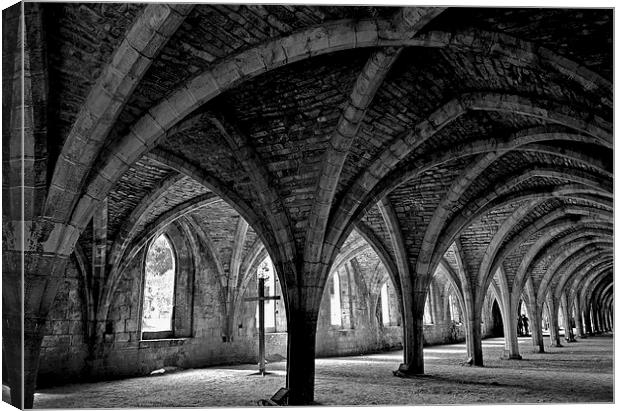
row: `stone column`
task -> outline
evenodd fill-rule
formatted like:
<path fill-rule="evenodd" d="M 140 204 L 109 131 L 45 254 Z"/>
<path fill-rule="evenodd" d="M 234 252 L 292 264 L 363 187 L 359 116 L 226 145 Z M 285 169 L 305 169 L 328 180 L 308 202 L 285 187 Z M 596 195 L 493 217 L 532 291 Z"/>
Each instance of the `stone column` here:
<path fill-rule="evenodd" d="M 576 335 L 580 338 L 585 338 L 580 307 L 579 301 L 577 297 L 574 300 L 574 315 L 576 330 Z"/>
<path fill-rule="evenodd" d="M 11 404 L 21 407 L 22 395 L 24 408 L 32 408 L 39 362 L 39 356 L 42 340 L 44 336 L 46 319 L 56 294 L 57 289 L 64 274 L 67 258 L 54 255 L 47 255 L 42 252 L 33 252 L 27 251 L 23 253 L 23 265 L 24 290 L 25 302 L 21 300 L 21 290 L 22 286 L 20 268 L 21 251 L 11 251 L 4 249 L 3 254 L 3 318 L 4 322 L 3 348 L 9 363 L 9 383 L 11 390 Z M 21 368 L 21 356 L 23 342 L 23 375 Z M 23 308 L 23 324 L 21 314 Z M 23 393 L 21 387 L 23 377 Z M 21 336 L 23 331 L 23 341 Z"/>
<path fill-rule="evenodd" d="M 542 330 L 542 307 L 537 306 L 539 305 L 532 304 L 530 310 L 530 329 L 532 337 L 532 341 L 534 349 L 534 352 L 541 353 L 545 353 L 544 346 L 544 340 Z"/>
<path fill-rule="evenodd" d="M 588 331 L 587 330 L 585 316 L 583 311 L 581 310 L 580 309 L 578 314 L 581 322 L 581 328 L 580 333 L 581 331 L 580 338 L 586 339 Z"/>
<path fill-rule="evenodd" d="M 607 315 L 607 311 L 604 307 L 601 311 L 601 317 L 602 321 L 603 329 L 605 332 L 609 331 L 609 327 Z"/>
<path fill-rule="evenodd" d="M 610 310 L 611 309 L 607 308 L 605 310 L 605 319 L 606 323 L 607 331 L 611 332 L 612 330 L 612 324 L 610 316 Z"/>
<path fill-rule="evenodd" d="M 416 337 L 416 329 L 415 308 L 413 295 L 403 290 L 402 314 L 403 348 L 404 362 L 399 367 L 399 371 L 401 368 L 406 371 L 408 368 L 408 364 L 412 363 L 415 351 L 414 347 L 415 345 L 414 341 Z M 422 331 L 423 333 L 423 319 L 424 311 L 423 308 L 421 313 L 422 317 L 421 321 Z"/>
<path fill-rule="evenodd" d="M 603 313 L 603 309 L 599 306 L 596 311 L 597 313 L 597 319 L 598 329 L 600 333 L 602 333 L 606 331 L 605 326 Z"/>
<path fill-rule="evenodd" d="M 571 319 L 569 304 L 565 294 L 563 294 L 561 300 L 561 304 L 563 312 L 564 321 L 565 335 L 565 342 L 574 342 L 576 341 L 574 337 L 570 319 Z"/>
<path fill-rule="evenodd" d="M 599 305 L 598 311 L 597 309 L 598 313 L 599 329 L 601 332 L 602 333 L 606 331 L 607 331 L 606 326 L 604 319 L 604 308 L 600 306 Z"/>
<path fill-rule="evenodd" d="M 467 358 L 472 360 L 472 365 L 479 366 L 483 366 L 482 338 L 481 333 L 481 317 L 474 314 L 468 317 L 465 322 L 466 330 L 466 336 Z"/>
<path fill-rule="evenodd" d="M 598 335 L 601 331 L 599 319 L 599 312 L 597 307 L 593 305 L 592 306 L 591 310 L 592 318 L 593 332 Z"/>
<path fill-rule="evenodd" d="M 556 298 L 552 296 L 547 298 L 547 304 L 549 308 L 549 324 L 551 344 L 550 345 L 554 347 L 562 347 L 560 340 L 559 334 L 558 315 L 558 310 Z"/>
<path fill-rule="evenodd" d="M 464 314 L 465 316 L 463 320 L 466 330 L 466 337 L 467 357 L 468 361 L 471 361 L 471 365 L 478 366 L 483 366 L 484 364 L 482 346 L 482 306 L 478 307 L 474 292 L 471 293 L 464 296 Z"/>
<path fill-rule="evenodd" d="M 591 308 L 587 307 L 583 314 L 584 318 L 585 331 L 588 336 L 592 336 L 594 335 L 590 313 L 590 309 Z"/>
<path fill-rule="evenodd" d="M 517 329 L 516 324 L 517 324 L 516 311 L 512 309 L 511 297 L 507 295 L 506 299 L 504 313 L 506 317 L 504 320 L 505 358 L 510 359 L 522 359 L 522 357 L 519 353 Z"/>
<path fill-rule="evenodd" d="M 24 408 L 23 403 L 22 381 L 24 376 L 22 367 L 23 327 L 22 309 L 23 305 L 23 283 L 22 278 L 23 270 L 21 252 L 3 250 L 2 259 L 2 304 L 3 308 L 2 315 L 3 319 L 2 332 L 3 357 L 7 373 L 6 378 L 9 384 L 11 405 L 17 408 Z"/>
<path fill-rule="evenodd" d="M 318 310 L 315 310 L 302 307 L 293 307 L 289 304 L 287 308 L 288 316 L 287 328 L 288 332 L 287 359 L 287 387 L 289 391 L 288 405 L 307 405 L 312 403 L 314 399 L 315 358 L 316 346 L 316 330 L 318 319 Z"/>
<path fill-rule="evenodd" d="M 423 344 L 424 340 L 423 329 L 424 319 L 425 291 L 416 291 L 413 300 L 413 304 L 410 305 L 410 314 L 411 322 L 403 324 L 403 328 L 407 328 L 404 335 L 410 339 L 405 341 L 406 347 L 405 362 L 399 366 L 398 370 L 394 372 L 396 376 L 405 377 L 412 375 L 424 374 Z"/>

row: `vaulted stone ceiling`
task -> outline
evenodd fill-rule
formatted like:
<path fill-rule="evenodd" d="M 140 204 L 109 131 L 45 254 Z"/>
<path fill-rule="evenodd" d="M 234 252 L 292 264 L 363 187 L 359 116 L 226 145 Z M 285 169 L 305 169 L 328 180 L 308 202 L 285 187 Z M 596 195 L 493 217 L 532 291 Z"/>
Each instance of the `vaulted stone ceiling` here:
<path fill-rule="evenodd" d="M 579 293 L 583 285 L 610 284 L 613 265 L 612 14 L 611 10 L 355 7 L 58 3 L 29 5 L 27 46 L 34 102 L 33 121 L 42 131 L 33 138 L 38 145 L 37 188 L 42 191 L 26 219 L 51 221 L 59 227 L 58 255 L 69 255 L 76 245 L 88 255 L 98 237 L 92 218 L 106 218 L 106 234 L 98 239 L 107 252 L 107 273 L 116 271 L 134 242 L 151 237 L 162 224 L 222 198 L 249 223 L 266 247 L 281 277 L 291 318 L 315 318 L 328 270 L 354 227 L 372 244 L 392 274 L 407 311 L 418 312 L 431 277 L 446 254 L 470 298 L 468 309 L 473 319 L 480 310 L 488 285 L 500 267 L 514 305 L 530 278 L 539 299 L 547 299 L 547 291 Z M 414 349 L 404 363 L 422 369 Z M 307 402 L 307 390 L 297 398 Z"/>

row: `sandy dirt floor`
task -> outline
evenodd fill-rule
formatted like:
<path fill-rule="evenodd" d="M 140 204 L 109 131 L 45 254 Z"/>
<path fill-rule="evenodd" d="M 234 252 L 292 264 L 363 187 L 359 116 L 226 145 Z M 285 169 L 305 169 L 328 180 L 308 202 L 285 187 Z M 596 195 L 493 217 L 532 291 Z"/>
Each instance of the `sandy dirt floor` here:
<path fill-rule="evenodd" d="M 391 375 L 402 359 L 402 351 L 360 356 L 316 359 L 315 401 L 321 405 L 420 405 L 425 404 L 518 403 L 613 402 L 613 339 L 610 334 L 581 340 L 560 348 L 548 348 L 548 354 L 533 354 L 530 338 L 519 338 L 522 360 L 501 360 L 504 345 L 503 338 L 483 340 L 485 367 L 461 366 L 466 357 L 465 344 L 425 347 L 425 375 L 405 380 Z M 250 375 L 255 369 L 255 365 L 241 365 L 187 370 L 155 377 L 145 377 L 106 382 L 67 385 L 40 390 L 35 396 L 35 408 L 120 408 L 177 407 L 256 406 L 257 400 L 269 397 L 285 384 L 285 361 L 267 365 L 272 374 L 264 377 Z"/>

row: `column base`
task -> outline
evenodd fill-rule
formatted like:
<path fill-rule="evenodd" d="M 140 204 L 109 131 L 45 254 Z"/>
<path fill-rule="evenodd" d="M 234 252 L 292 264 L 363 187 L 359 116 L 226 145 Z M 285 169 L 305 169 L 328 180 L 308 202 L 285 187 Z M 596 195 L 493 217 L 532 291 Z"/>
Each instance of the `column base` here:
<path fill-rule="evenodd" d="M 563 345 L 559 343 L 554 343 L 550 344 L 550 347 L 563 347 Z"/>
<path fill-rule="evenodd" d="M 423 375 L 425 373 L 414 370 L 411 370 L 407 364 L 402 363 L 397 370 L 393 371 L 393 375 L 400 378 L 412 378 Z"/>
<path fill-rule="evenodd" d="M 462 366 L 479 367 L 484 367 L 484 365 L 482 364 L 476 364 L 473 357 L 469 357 L 467 360 L 459 364 Z"/>
<path fill-rule="evenodd" d="M 510 353 L 506 351 L 505 350 L 503 355 L 502 355 L 501 359 L 508 360 L 521 360 L 523 359 L 521 355 L 519 354 L 510 354 Z"/>

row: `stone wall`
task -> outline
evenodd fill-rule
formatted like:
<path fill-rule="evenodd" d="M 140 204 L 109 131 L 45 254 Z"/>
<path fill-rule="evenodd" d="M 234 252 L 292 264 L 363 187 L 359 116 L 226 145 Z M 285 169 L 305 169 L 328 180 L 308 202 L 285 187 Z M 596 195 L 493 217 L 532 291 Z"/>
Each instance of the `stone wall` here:
<path fill-rule="evenodd" d="M 424 324 L 424 341 L 425 345 L 434 345 L 452 343 L 456 343 L 465 341 L 465 326 L 461 323 L 440 323 L 436 324 Z"/>
<path fill-rule="evenodd" d="M 223 302 L 224 290 L 216 274 L 211 255 L 200 241 L 187 241 L 187 233 L 173 224 L 165 230 L 174 247 L 177 260 L 177 281 L 176 304 L 183 316 L 189 315 L 188 321 L 180 322 L 175 319 L 175 325 L 181 324 L 181 333 L 172 338 L 144 340 L 140 331 L 145 250 L 138 254 L 128 266 L 119 282 L 109 314 L 102 345 L 94 347 L 94 355 L 90 358 L 86 335 L 84 292 L 78 268 L 73 262 L 67 268 L 65 282 L 58 293 L 47 327 L 47 335 L 44 339 L 39 376 L 39 386 L 91 379 L 98 380 L 143 375 L 164 367 L 196 368 L 220 364 L 257 363 L 256 303 L 242 303 L 235 319 L 232 338 L 226 338 L 226 314 Z M 389 319 L 383 324 L 380 295 L 381 283 L 369 286 L 365 264 L 344 264 L 339 270 L 342 325 L 332 325 L 328 287 L 322 302 L 317 331 L 317 357 L 361 354 L 402 348 L 402 329 L 398 302 L 393 287 L 388 287 Z M 266 333 L 267 361 L 278 361 L 287 358 L 286 316 L 281 299 L 277 302 L 276 331 Z M 440 344 L 464 340 L 464 328 L 459 325 L 451 327 L 450 323 L 425 324 L 425 344 Z M 238 298 L 244 298 L 255 295 L 256 281 L 252 278 Z M 179 286 L 194 288 L 190 296 L 179 290 Z M 276 283 L 275 295 L 282 295 L 280 284 Z"/>
<path fill-rule="evenodd" d="M 79 379 L 83 374 L 88 354 L 88 348 L 85 338 L 85 307 L 83 303 L 83 285 L 74 260 L 70 259 L 66 268 L 64 281 L 60 285 L 46 324 L 46 334 L 42 343 L 39 376 L 40 380 L 49 380 L 58 383 Z"/>
<path fill-rule="evenodd" d="M 88 347 L 85 343 L 80 300 L 78 292 L 77 270 L 73 267 L 67 270 L 67 286 L 60 291 L 48 324 L 48 335 L 44 341 L 39 378 L 39 385 L 62 382 L 87 378 L 96 379 L 108 379 L 147 374 L 154 370 L 167 366 L 186 368 L 203 367 L 209 365 L 249 362 L 256 361 L 257 344 L 255 334 L 255 307 L 251 304 L 242 305 L 233 341 L 223 342 L 223 335 L 225 314 L 222 309 L 220 287 L 208 265 L 201 257 L 205 253 L 197 253 L 195 264 L 192 327 L 191 337 L 151 340 L 142 340 L 139 328 L 141 313 L 143 252 L 128 268 L 118 286 L 110 312 L 102 352 L 97 358 L 87 361 Z M 178 255 L 183 254 L 183 248 L 188 245 L 177 241 L 175 245 Z M 249 284 L 254 289 L 256 284 Z"/>

